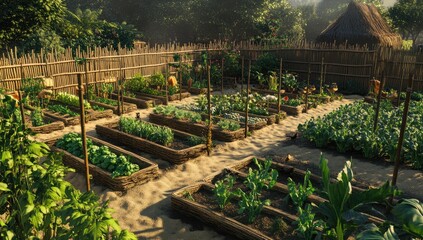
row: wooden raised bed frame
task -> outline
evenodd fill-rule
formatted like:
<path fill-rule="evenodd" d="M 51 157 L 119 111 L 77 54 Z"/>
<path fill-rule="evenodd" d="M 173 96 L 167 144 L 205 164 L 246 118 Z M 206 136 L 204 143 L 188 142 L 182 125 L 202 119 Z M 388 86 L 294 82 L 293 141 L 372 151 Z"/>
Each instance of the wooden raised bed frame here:
<path fill-rule="evenodd" d="M 105 186 L 116 191 L 124 191 L 147 182 L 154 178 L 158 177 L 158 165 L 147 159 L 115 146 L 94 137 L 88 136 L 95 144 L 103 145 L 109 147 L 111 151 L 117 154 L 122 154 L 130 157 L 130 161 L 140 166 L 140 170 L 129 176 L 123 176 L 112 178 L 111 173 L 98 167 L 93 164 L 89 164 L 90 173 L 93 177 L 93 181 Z M 63 153 L 62 159 L 65 164 L 75 169 L 79 172 L 84 173 L 85 171 L 85 163 L 83 159 L 77 157 L 62 149 L 52 146 L 50 148 L 54 151 Z M 56 138 L 54 141 L 49 143 L 53 145 L 57 140 Z"/>
<path fill-rule="evenodd" d="M 248 116 L 252 117 L 263 118 L 267 119 L 267 125 L 271 125 L 276 123 L 277 119 L 277 114 L 274 113 L 269 111 L 269 114 L 271 114 L 267 116 L 263 115 L 259 115 L 248 112 Z M 245 112 L 237 111 L 233 111 L 240 114 L 243 116 L 245 116 Z M 286 116 L 286 112 L 285 114 L 282 110 L 280 113 L 285 116 Z M 280 118 L 283 119 L 284 117 Z"/>
<path fill-rule="evenodd" d="M 96 133 L 111 140 L 118 141 L 130 147 L 156 156 L 174 164 L 182 164 L 190 159 L 195 158 L 205 153 L 207 149 L 207 145 L 203 144 L 179 150 L 176 150 L 159 144 L 124 132 L 118 130 L 118 122 L 115 122 L 107 124 L 101 125 L 96 125 Z M 186 138 L 193 135 L 176 130 L 172 129 L 175 135 L 179 137 Z"/>
<path fill-rule="evenodd" d="M 191 96 L 190 93 L 182 90 L 182 94 L 178 93 L 172 95 L 168 95 L 168 101 L 172 101 L 181 100 L 180 97 L 181 95 L 182 99 L 187 98 Z M 144 93 L 138 92 L 133 92 L 138 96 L 152 98 L 160 100 L 163 103 L 161 104 L 165 104 L 166 102 L 166 96 L 161 96 Z"/>
<path fill-rule="evenodd" d="M 188 215 L 214 227 L 220 231 L 238 237 L 239 239 L 258 240 L 270 240 L 274 238 L 268 236 L 263 233 L 221 213 L 210 209 L 206 206 L 190 200 L 185 197 L 186 194 L 192 194 L 203 188 L 212 189 L 214 186 L 208 183 L 202 183 L 200 182 L 183 188 L 174 192 L 171 196 L 171 205 L 173 209 L 184 215 Z M 289 222 L 294 221 L 290 218 L 296 218 L 293 216 L 287 217 L 287 213 L 278 210 L 271 207 L 265 206 L 263 209 L 262 213 L 276 217 L 282 218 Z"/>
<path fill-rule="evenodd" d="M 293 107 L 295 106 L 283 105 L 281 105 L 281 110 L 282 110 L 288 114 L 288 115 L 292 115 L 297 116 L 301 114 L 305 106 L 305 105 L 302 104 L 298 106 Z"/>
<path fill-rule="evenodd" d="M 153 107 L 162 103 L 160 100 L 152 98 L 146 97 L 141 96 L 134 93 L 136 96 L 135 98 L 127 96 L 123 96 L 124 102 L 131 103 L 137 105 L 138 108 L 143 109 L 149 108 Z M 111 96 L 112 99 L 117 99 L 117 95 L 116 93 L 112 93 Z"/>
<path fill-rule="evenodd" d="M 88 102 L 93 106 L 96 106 L 103 107 L 103 108 L 112 110 L 114 114 L 118 114 L 118 106 L 115 106 L 99 102 L 97 102 L 94 100 Z M 137 105 L 130 103 L 124 102 L 123 111 L 123 113 L 129 113 L 133 111 L 137 110 Z"/>
<path fill-rule="evenodd" d="M 28 127 L 32 132 L 42 134 L 46 134 L 50 133 L 54 131 L 63 130 L 65 126 L 64 122 L 60 121 L 55 121 L 55 119 L 53 119 L 47 116 L 44 116 L 43 119 L 49 121 L 50 121 L 50 123 L 40 126 L 32 126 L 32 124 L 28 124 Z"/>
<path fill-rule="evenodd" d="M 164 125 L 177 130 L 190 133 L 199 136 L 207 136 L 208 127 L 202 124 L 194 123 L 188 122 L 190 121 L 179 120 L 175 118 L 166 116 L 161 114 L 150 113 L 149 120 L 152 122 L 160 125 Z M 228 142 L 232 142 L 244 138 L 244 129 L 241 128 L 235 131 L 222 131 L 216 127 L 212 127 L 212 138 L 221 141 Z"/>
<path fill-rule="evenodd" d="M 45 115 L 53 119 L 64 122 L 65 126 L 67 126 L 76 125 L 80 123 L 80 116 L 76 116 L 72 117 L 68 115 L 61 115 L 58 113 L 53 112 L 46 109 L 44 109 L 43 112 Z M 85 122 L 93 121 L 96 120 L 104 118 L 111 118 L 113 115 L 113 110 L 96 111 L 92 109 L 88 109 L 84 111 L 86 112 L 85 116 Z M 58 104 L 66 106 L 68 106 L 70 110 L 74 111 L 74 112 L 78 113 L 80 112 L 79 108 L 72 106 L 67 105 L 60 102 L 54 101 L 52 100 L 50 103 Z M 34 108 L 30 108 L 28 109 L 32 109 Z"/>

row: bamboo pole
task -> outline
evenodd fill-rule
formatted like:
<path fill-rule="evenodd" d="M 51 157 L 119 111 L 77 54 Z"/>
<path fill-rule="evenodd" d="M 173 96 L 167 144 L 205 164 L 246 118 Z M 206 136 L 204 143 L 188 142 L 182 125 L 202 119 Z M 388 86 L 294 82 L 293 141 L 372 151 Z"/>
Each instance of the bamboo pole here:
<path fill-rule="evenodd" d="M 241 66 L 242 64 L 241 71 L 241 93 L 243 90 L 244 76 L 244 57 L 242 57 L 242 62 Z"/>
<path fill-rule="evenodd" d="M 126 79 L 126 75 L 125 70 L 122 70 L 120 74 L 121 74 L 120 80 L 118 80 L 118 87 L 120 91 L 120 101 L 122 114 L 126 113 L 125 112 L 124 107 L 124 92 L 123 88 L 125 79 Z M 122 59 L 120 62 L 121 67 L 122 69 Z"/>
<path fill-rule="evenodd" d="M 221 72 L 222 76 L 221 77 L 221 93 L 223 96 L 224 92 L 224 86 L 223 88 L 224 84 L 223 85 L 224 79 L 223 81 L 224 77 L 224 58 L 222 54 L 221 65 L 221 69 L 222 67 Z"/>
<path fill-rule="evenodd" d="M 323 93 L 323 76 L 324 72 L 323 74 L 324 70 L 324 58 L 323 56 L 321 62 L 320 77 L 320 95 L 324 94 Z"/>
<path fill-rule="evenodd" d="M 210 63 L 207 67 L 207 72 L 208 78 L 207 76 L 208 81 L 207 92 L 208 110 L 208 124 L 207 143 L 207 153 L 209 157 L 211 153 L 212 143 L 212 127 L 211 100 L 211 84 L 210 67 Z"/>
<path fill-rule="evenodd" d="M 182 56 L 180 56 L 179 61 L 179 67 L 177 73 L 178 71 L 179 79 L 179 98 L 180 96 L 179 100 L 182 101 L 182 62 L 181 60 Z M 166 80 L 167 82 L 167 79 Z"/>
<path fill-rule="evenodd" d="M 164 105 L 168 105 L 168 84 L 169 72 L 169 68 L 168 61 L 166 58 L 166 64 L 165 79 L 165 95 L 166 93 L 165 98 L 166 96 L 165 101 Z"/>
<path fill-rule="evenodd" d="M 81 133 L 82 143 L 85 165 L 86 175 L 85 173 L 86 181 L 86 186 L 87 192 L 91 190 L 90 185 L 90 180 L 89 165 L 88 158 L 87 143 L 87 139 L 85 125 L 85 114 L 84 103 L 83 90 L 83 86 L 81 76 L 79 73 L 77 77 L 78 81 L 79 102 L 80 108 L 80 117 Z"/>
<path fill-rule="evenodd" d="M 17 89 L 18 95 L 18 99 L 20 111 L 22 122 L 22 127 L 24 131 L 26 129 L 25 120 L 24 108 L 23 106 L 22 99 L 21 88 L 18 87 L 18 83 L 19 82 L 15 81 L 15 89 Z M 21 67 L 21 82 L 23 82 L 23 67 Z"/>
<path fill-rule="evenodd" d="M 280 61 L 279 78 L 278 93 L 278 97 L 277 102 L 278 100 L 277 109 L 277 124 L 281 123 L 280 122 L 281 101 L 281 93 L 282 77 L 282 73 L 283 61 L 281 57 Z"/>
<path fill-rule="evenodd" d="M 382 72 L 382 82 L 380 86 L 378 95 L 377 99 L 377 103 L 375 117 L 374 122 L 373 131 L 376 132 L 377 128 L 378 121 L 380 109 L 381 98 L 383 87 L 384 89 L 385 79 L 384 72 Z"/>
<path fill-rule="evenodd" d="M 89 99 L 89 88 L 88 79 L 88 75 L 87 71 L 88 73 L 87 65 L 87 61 L 86 58 L 84 62 L 85 82 L 85 98 L 88 99 Z"/>
<path fill-rule="evenodd" d="M 407 120 L 410 102 L 413 85 L 413 77 L 414 79 L 413 73 L 409 75 L 408 83 L 406 91 L 406 96 L 402 120 L 398 142 L 396 151 L 395 162 L 392 181 L 392 186 L 396 186 L 400 164 L 400 160 L 405 131 L 407 123 Z M 390 202 L 392 206 L 393 196 L 391 196 L 390 201 Z"/>
<path fill-rule="evenodd" d="M 308 101 L 308 97 L 310 89 L 310 84 L 311 70 L 311 66 L 309 62 L 308 66 L 308 70 L 307 85 L 306 90 L 305 103 L 305 107 L 304 112 L 307 113 L 308 111 L 309 105 Z"/>
<path fill-rule="evenodd" d="M 251 63 L 251 59 L 249 59 L 248 75 L 247 86 L 246 98 L 245 115 L 245 126 L 244 137 L 247 138 L 248 134 L 248 117 L 249 101 L 250 85 L 250 81 Z"/>

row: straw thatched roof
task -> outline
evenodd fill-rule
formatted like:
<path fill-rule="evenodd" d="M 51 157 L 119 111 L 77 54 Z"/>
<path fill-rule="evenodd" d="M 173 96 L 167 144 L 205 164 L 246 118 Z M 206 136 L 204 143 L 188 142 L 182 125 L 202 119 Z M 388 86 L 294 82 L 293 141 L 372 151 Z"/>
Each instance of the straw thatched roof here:
<path fill-rule="evenodd" d="M 401 48 L 402 44 L 402 40 L 400 36 L 392 31 L 389 26 L 373 4 L 368 5 L 363 3 L 351 2 L 346 10 L 335 22 L 331 24 L 317 37 L 316 42 L 333 44 L 331 43 L 343 44 L 346 42 L 351 45 L 370 45 L 368 46 L 377 45 L 388 46 L 396 48 Z"/>

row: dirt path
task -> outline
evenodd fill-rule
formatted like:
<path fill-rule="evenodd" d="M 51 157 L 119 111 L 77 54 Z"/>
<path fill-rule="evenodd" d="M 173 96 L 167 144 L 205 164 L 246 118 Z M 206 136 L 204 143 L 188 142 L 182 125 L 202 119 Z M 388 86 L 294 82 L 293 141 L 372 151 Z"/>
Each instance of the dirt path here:
<path fill-rule="evenodd" d="M 113 216 L 118 219 L 122 227 L 131 230 L 141 239 L 226 239 L 228 238 L 207 227 L 197 224 L 193 221 L 188 221 L 183 220 L 171 210 L 170 201 L 170 196 L 173 191 L 193 183 L 239 160 L 252 155 L 260 156 L 294 154 L 297 159 L 313 162 L 318 161 L 321 150 L 312 148 L 306 149 L 286 142 L 286 135 L 296 130 L 298 124 L 304 122 L 312 117 L 322 116 L 342 105 L 353 102 L 358 96 L 351 96 L 341 101 L 337 101 L 311 110 L 307 114 L 303 114 L 299 117 L 289 117 L 278 125 L 272 125 L 255 132 L 249 138 L 231 143 L 225 143 L 217 146 L 210 157 L 203 156 L 178 166 L 172 166 L 161 160 L 156 159 L 146 154 L 141 154 L 159 163 L 162 169 L 160 178 L 130 190 L 123 196 L 100 186 L 93 186 L 94 190 L 105 200 L 110 200 L 110 207 L 115 209 Z M 372 182 L 378 183 L 384 180 L 389 176 L 390 168 L 379 164 L 375 164 L 357 159 L 354 163 L 356 175 Z M 423 177 L 420 171 L 402 171 L 399 178 L 399 185 L 404 191 L 416 192 L 414 188 L 422 184 L 410 184 L 416 178 L 423 183 Z M 345 160 L 350 159 L 330 152 L 325 153 L 334 172 L 338 171 Z M 71 174 L 68 178 L 74 185 L 82 189 L 84 185 L 84 177 L 79 174 Z M 95 135 L 94 125 L 117 120 L 118 116 L 111 119 L 97 121 L 86 125 L 90 135 Z M 61 135 L 65 132 L 74 131 L 79 131 L 79 126 L 65 128 L 64 132 L 55 133 L 55 137 Z M 140 110 L 141 116 L 146 119 L 150 110 Z M 190 98 L 176 104 L 184 104 L 194 101 Z M 41 140 L 53 137 L 51 134 L 46 136 L 37 136 Z M 129 115 L 135 116 L 135 112 Z"/>

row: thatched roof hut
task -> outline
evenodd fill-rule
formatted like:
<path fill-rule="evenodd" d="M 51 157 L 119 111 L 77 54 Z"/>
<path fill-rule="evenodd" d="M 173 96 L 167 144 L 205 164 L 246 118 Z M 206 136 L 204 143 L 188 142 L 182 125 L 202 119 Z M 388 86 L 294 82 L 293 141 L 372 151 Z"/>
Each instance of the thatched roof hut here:
<path fill-rule="evenodd" d="M 316 42 L 334 44 L 332 43 L 340 44 L 344 44 L 346 43 L 352 45 L 366 45 L 370 46 L 375 45 L 389 46 L 395 48 L 401 48 L 402 44 L 402 40 L 400 36 L 392 31 L 377 9 L 373 4 L 368 5 L 363 3 L 351 2 L 346 10 L 335 22 L 331 24 L 317 37 Z"/>

